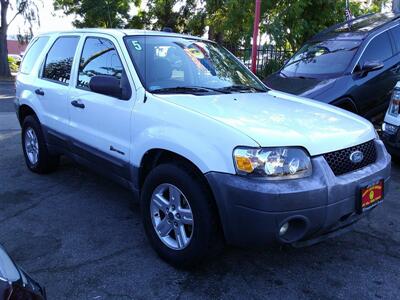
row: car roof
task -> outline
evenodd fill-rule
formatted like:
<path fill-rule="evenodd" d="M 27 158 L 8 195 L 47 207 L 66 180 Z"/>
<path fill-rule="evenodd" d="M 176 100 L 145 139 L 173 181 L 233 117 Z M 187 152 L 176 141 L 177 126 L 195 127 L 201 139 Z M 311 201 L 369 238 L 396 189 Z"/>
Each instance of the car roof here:
<path fill-rule="evenodd" d="M 156 31 L 149 30 L 129 29 L 114 29 L 92 28 L 83 28 L 81 29 L 75 29 L 67 31 L 58 31 L 48 32 L 40 34 L 40 36 L 45 35 L 55 35 L 70 34 L 77 33 L 82 34 L 80 33 L 107 34 L 119 37 L 134 35 L 160 36 L 180 37 L 185 38 L 206 40 L 202 38 L 189 35 L 176 33 L 172 32 Z"/>
<path fill-rule="evenodd" d="M 314 36 L 311 40 L 344 40 L 362 40 L 366 38 L 370 35 L 382 28 L 391 25 L 394 21 L 399 20 L 400 14 L 392 13 L 377 13 L 375 14 L 369 14 L 361 16 L 352 20 L 343 22 L 332 26 L 328 28 Z"/>

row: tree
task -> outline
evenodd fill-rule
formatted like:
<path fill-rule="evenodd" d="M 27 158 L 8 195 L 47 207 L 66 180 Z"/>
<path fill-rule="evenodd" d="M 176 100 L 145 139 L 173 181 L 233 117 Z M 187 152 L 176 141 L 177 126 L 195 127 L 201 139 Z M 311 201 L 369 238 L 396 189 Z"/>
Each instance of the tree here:
<path fill-rule="evenodd" d="M 10 0 L 0 0 L 0 61 L 0 77 L 8 77 L 11 75 L 10 70 L 8 63 L 7 36 L 8 29 L 11 23 L 19 16 L 23 16 L 24 20 L 32 26 L 32 22 L 38 21 L 38 6 L 34 2 L 34 0 L 17 0 L 11 3 Z M 10 8 L 15 8 L 16 10 L 10 21 L 7 20 L 8 14 Z"/>
<path fill-rule="evenodd" d="M 254 15 L 254 1 L 242 0 L 208 0 L 205 2 L 206 16 L 206 24 L 209 28 L 209 38 L 223 44 L 233 51 L 235 51 L 239 46 L 248 45 L 250 44 L 252 33 L 252 27 Z"/>
<path fill-rule="evenodd" d="M 198 7 L 198 0 L 187 0 L 184 2 L 181 0 L 147 0 L 147 9 L 144 11 L 139 11 L 137 15 L 132 17 L 127 27 L 140 29 L 143 28 L 155 30 L 161 30 L 166 27 L 170 28 L 175 32 L 187 33 L 197 35 L 203 35 L 205 28 L 205 18 L 204 11 Z"/>
<path fill-rule="evenodd" d="M 81 18 L 76 20 L 73 23 L 74 26 L 79 28 L 88 27 L 117 28 L 121 28 L 126 26 L 130 19 L 129 12 L 131 5 L 140 6 L 141 0 L 77 0 L 79 1 L 71 0 L 54 0 L 54 8 L 57 10 L 63 10 L 65 14 L 69 15 L 73 14 Z"/>
<path fill-rule="evenodd" d="M 268 1 L 269 7 L 263 7 L 263 23 L 260 30 L 271 35 L 274 42 L 278 47 L 288 49 L 293 51 L 298 49 L 303 43 L 318 32 L 336 23 L 344 21 L 345 17 L 345 0 L 314 0 L 310 1 L 300 0 L 276 0 L 272 1 Z M 381 5 L 387 0 L 374 0 L 369 8 L 362 9 L 359 2 L 350 2 L 350 7 L 353 15 L 357 16 L 367 13 L 380 11 Z"/>

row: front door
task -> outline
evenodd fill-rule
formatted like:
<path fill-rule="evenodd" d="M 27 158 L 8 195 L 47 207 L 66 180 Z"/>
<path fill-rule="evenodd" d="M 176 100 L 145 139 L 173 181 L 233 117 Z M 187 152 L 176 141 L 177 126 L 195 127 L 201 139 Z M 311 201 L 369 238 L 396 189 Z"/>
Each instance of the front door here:
<path fill-rule="evenodd" d="M 354 82 L 353 95 L 358 99 L 360 113 L 369 117 L 380 112 L 387 103 L 395 83 L 394 68 L 396 68 L 397 63 L 397 59 L 394 55 L 392 44 L 388 32 L 383 32 L 372 39 L 365 49 L 361 57 L 357 68 L 361 68 L 366 62 L 380 62 L 384 65 L 382 69 L 370 72 L 362 76 L 357 73 L 357 69 L 353 76 Z"/>
<path fill-rule="evenodd" d="M 129 164 L 130 140 L 131 134 L 130 130 L 131 118 L 134 102 L 134 89 L 129 101 L 93 92 L 89 87 L 90 80 L 93 76 L 100 75 L 112 76 L 120 80 L 125 73 L 125 67 L 116 41 L 112 37 L 98 36 L 86 36 L 83 44 L 78 66 L 76 72 L 75 86 L 71 89 L 69 111 L 70 109 L 70 122 L 73 150 L 79 157 L 84 159 L 102 171 L 116 175 L 125 179 L 129 179 Z"/>

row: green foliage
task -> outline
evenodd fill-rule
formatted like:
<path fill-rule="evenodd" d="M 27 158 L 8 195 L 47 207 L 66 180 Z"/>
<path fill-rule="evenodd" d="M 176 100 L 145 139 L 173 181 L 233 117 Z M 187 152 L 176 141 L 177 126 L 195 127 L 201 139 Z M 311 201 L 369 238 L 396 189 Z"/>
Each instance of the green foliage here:
<path fill-rule="evenodd" d="M 249 45 L 251 40 L 253 26 L 254 10 L 254 1 L 244 0 L 207 0 L 205 5 L 207 14 L 206 23 L 210 29 L 210 38 L 217 40 L 219 42 L 224 42 L 233 52 L 239 45 Z"/>
<path fill-rule="evenodd" d="M 186 0 L 185 6 L 181 0 L 148 0 L 146 11 L 140 10 L 137 15 L 133 16 L 127 26 L 129 28 L 160 30 L 166 27 L 170 28 L 175 32 L 189 33 L 195 35 L 203 35 L 205 30 L 205 15 L 203 10 L 198 5 L 198 0 Z"/>
<path fill-rule="evenodd" d="M 18 72 L 19 68 L 19 64 L 17 62 L 15 58 L 9 56 L 8 59 L 8 64 L 11 71 L 12 72 Z"/>
<path fill-rule="evenodd" d="M 345 0 L 269 0 L 270 5 L 263 8 L 263 24 L 261 28 L 262 32 L 266 32 L 272 36 L 274 41 L 278 47 L 293 50 L 298 49 L 305 41 L 318 32 L 327 27 L 340 22 L 344 21 Z M 380 10 L 380 5 L 386 0 L 375 0 L 371 8 L 367 10 L 362 9 L 359 2 L 351 2 L 351 12 L 356 16 L 371 12 L 376 12 Z"/>
<path fill-rule="evenodd" d="M 120 27 L 159 30 L 169 26 L 173 31 L 197 35 L 203 35 L 208 27 L 209 38 L 225 44 L 234 53 L 238 47 L 250 47 L 252 36 L 254 16 L 254 0 L 147 0 L 145 10 L 139 10 L 133 17 L 129 13 L 133 6 L 140 7 L 142 0 L 54 0 L 55 8 L 64 10 L 65 14 L 75 14 L 80 18 L 73 23 L 78 27 Z M 269 0 L 262 1 L 261 18 L 261 32 L 269 35 L 273 44 L 278 48 L 292 50 L 298 49 L 306 40 L 319 31 L 333 24 L 343 21 L 345 17 L 345 0 Z M 369 12 L 379 11 L 382 4 L 391 0 L 371 0 L 373 5 L 368 11 L 360 8 L 360 2 L 350 1 L 353 14 L 360 15 Z"/>
<path fill-rule="evenodd" d="M 271 74 L 277 71 L 283 66 L 284 62 L 285 61 L 272 60 L 268 60 L 268 61 L 263 67 L 261 71 L 262 72 L 258 72 L 257 76 L 261 78 L 265 78 L 267 77 Z"/>
<path fill-rule="evenodd" d="M 69 15 L 72 14 L 76 15 L 80 18 L 73 22 L 73 25 L 79 28 L 88 27 L 115 28 L 120 28 L 125 26 L 130 21 L 129 11 L 132 4 L 137 6 L 141 4 L 141 0 L 78 0 L 80 1 L 72 0 L 54 0 L 54 8 L 56 9 L 63 10 L 65 14 Z"/>

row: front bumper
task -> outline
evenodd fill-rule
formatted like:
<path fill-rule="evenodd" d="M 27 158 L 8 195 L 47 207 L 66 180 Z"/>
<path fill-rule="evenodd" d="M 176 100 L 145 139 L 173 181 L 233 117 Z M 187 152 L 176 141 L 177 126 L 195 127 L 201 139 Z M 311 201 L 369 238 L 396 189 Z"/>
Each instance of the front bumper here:
<path fill-rule="evenodd" d="M 278 181 L 268 181 L 260 179 L 254 179 L 234 175 L 211 172 L 206 175 L 216 200 L 226 240 L 230 244 L 241 246 L 262 246 L 277 242 L 301 245 L 311 241 L 319 241 L 324 237 L 329 237 L 334 232 L 342 230 L 357 221 L 368 213 L 358 214 L 357 210 L 360 188 L 381 179 L 385 180 L 385 195 L 390 177 L 390 167 L 391 159 L 385 148 L 382 141 L 376 141 L 377 159 L 375 163 L 356 171 L 339 176 L 335 176 L 328 164 L 322 156 L 314 157 L 312 161 L 313 167 L 313 175 L 307 178 Z M 287 221 L 290 225 L 286 235 L 280 236 L 279 230 Z"/>

